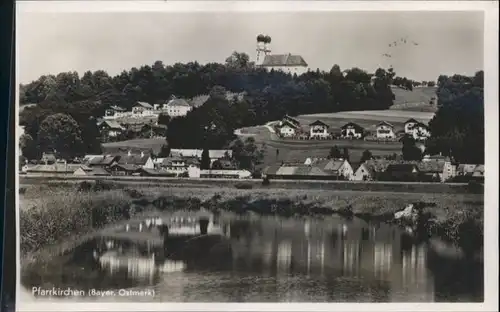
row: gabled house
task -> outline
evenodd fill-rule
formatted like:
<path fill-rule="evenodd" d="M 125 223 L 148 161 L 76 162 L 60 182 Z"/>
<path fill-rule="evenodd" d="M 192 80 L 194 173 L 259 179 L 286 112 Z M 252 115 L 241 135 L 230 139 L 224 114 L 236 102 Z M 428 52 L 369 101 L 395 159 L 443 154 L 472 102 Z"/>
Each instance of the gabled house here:
<path fill-rule="evenodd" d="M 118 164 L 123 165 L 134 165 L 141 168 L 154 169 L 155 167 L 153 160 L 150 155 L 146 155 L 143 151 L 140 155 L 132 155 L 130 151 L 128 154 L 124 156 L 120 156 L 120 159 L 118 160 Z"/>
<path fill-rule="evenodd" d="M 420 161 L 417 165 L 420 172 L 421 180 L 428 181 L 437 181 L 444 182 L 454 177 L 455 175 L 455 168 L 450 161 L 440 160 L 429 160 L 425 161 Z"/>
<path fill-rule="evenodd" d="M 419 180 L 420 172 L 416 164 L 410 164 L 405 163 L 401 164 L 390 164 L 385 171 L 383 175 L 383 180 L 389 181 L 393 181 L 410 182 Z"/>
<path fill-rule="evenodd" d="M 373 166 L 371 166 L 369 162 L 364 162 L 357 168 L 353 176 L 353 180 L 358 181 L 372 181 L 376 179 L 376 172 Z"/>
<path fill-rule="evenodd" d="M 311 162 L 310 166 L 319 168 L 320 169 L 327 174 L 332 176 L 336 176 L 340 180 L 352 180 L 354 174 L 353 169 L 349 162 L 345 159 L 327 159 L 325 160 L 319 160 Z"/>
<path fill-rule="evenodd" d="M 428 126 L 422 123 L 418 123 L 413 126 L 413 130 L 411 134 L 415 140 L 419 141 L 423 141 L 429 138 L 431 134 Z"/>
<path fill-rule="evenodd" d="M 393 125 L 385 121 L 382 121 L 376 125 L 376 138 L 379 139 L 391 139 L 396 137 Z"/>
<path fill-rule="evenodd" d="M 134 107 L 132 107 L 132 115 L 135 116 L 150 116 L 154 115 L 153 109 L 155 108 L 150 104 L 145 102 L 138 101 Z"/>
<path fill-rule="evenodd" d="M 109 168 L 109 172 L 113 175 L 122 176 L 139 175 L 139 170 L 142 167 L 134 164 L 123 164 L 115 163 Z"/>
<path fill-rule="evenodd" d="M 287 120 L 283 120 L 277 128 L 278 128 L 279 132 L 280 135 L 284 137 L 292 137 L 297 135 L 300 129 L 301 128 L 294 123 Z"/>
<path fill-rule="evenodd" d="M 413 135 L 413 130 L 414 126 L 420 123 L 420 122 L 412 118 L 409 118 L 404 124 L 404 130 L 406 134 Z"/>
<path fill-rule="evenodd" d="M 319 120 L 317 120 L 310 124 L 309 125 L 310 129 L 309 134 L 310 138 L 316 138 L 325 139 L 329 137 L 330 135 L 328 131 L 329 127 L 328 125 L 323 122 Z"/>
<path fill-rule="evenodd" d="M 110 174 L 108 171 L 101 167 L 93 167 L 93 168 L 83 165 L 74 171 L 73 175 L 78 176 L 109 176 Z"/>
<path fill-rule="evenodd" d="M 192 107 L 186 100 L 177 98 L 176 97 L 172 97 L 172 99 L 163 105 L 163 111 L 165 111 L 169 116 L 173 117 L 186 116 L 192 109 Z"/>
<path fill-rule="evenodd" d="M 125 130 L 125 128 L 117 122 L 113 120 L 104 120 L 98 123 L 98 127 L 100 131 L 102 139 L 103 142 L 114 141 L 118 139 Z"/>
<path fill-rule="evenodd" d="M 48 165 L 56 163 L 57 159 L 54 153 L 42 153 L 41 162 L 46 165 Z"/>
<path fill-rule="evenodd" d="M 341 137 L 343 138 L 354 139 L 358 139 L 363 137 L 364 133 L 364 128 L 354 123 L 350 122 L 341 127 Z"/>

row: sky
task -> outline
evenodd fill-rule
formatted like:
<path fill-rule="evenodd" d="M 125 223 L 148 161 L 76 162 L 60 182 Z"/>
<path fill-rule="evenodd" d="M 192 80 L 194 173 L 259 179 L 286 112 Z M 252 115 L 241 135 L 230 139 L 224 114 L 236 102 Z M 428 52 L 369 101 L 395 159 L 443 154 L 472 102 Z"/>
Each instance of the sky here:
<path fill-rule="evenodd" d="M 403 12 L 319 12 L 239 12 L 235 13 L 213 12 L 87 12 L 83 13 L 65 12 L 31 12 L 19 13 L 17 17 L 18 63 L 18 82 L 27 83 L 45 74 L 55 74 L 67 71 L 76 71 L 81 74 L 88 70 L 105 70 L 111 75 L 143 65 L 152 65 L 157 59 L 168 65 L 180 62 L 198 61 L 203 64 L 209 62 L 222 62 L 234 51 L 247 53 L 253 61 L 256 56 L 256 35 L 263 33 L 272 37 L 270 47 L 273 53 L 280 54 L 289 53 L 302 55 L 311 69 L 329 70 L 336 63 L 343 69 L 358 67 L 372 72 L 379 67 L 393 66 L 397 75 L 416 80 L 436 80 L 440 74 L 463 74 L 472 75 L 483 68 L 483 41 L 484 17 L 482 12 L 411 11 Z M 407 45 L 391 49 L 388 44 L 404 36 L 408 37 Z M 392 54 L 392 58 L 383 57 L 384 53 Z M 417 41 L 418 46 L 412 45 L 408 41 Z"/>

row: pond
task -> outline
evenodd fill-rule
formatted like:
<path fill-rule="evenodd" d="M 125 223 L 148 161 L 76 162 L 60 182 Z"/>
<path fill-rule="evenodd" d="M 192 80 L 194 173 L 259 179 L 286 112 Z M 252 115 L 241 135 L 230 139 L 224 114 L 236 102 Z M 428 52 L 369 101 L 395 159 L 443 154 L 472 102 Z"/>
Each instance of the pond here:
<path fill-rule="evenodd" d="M 317 218 L 293 218 L 200 214 L 177 212 L 103 230 L 99 235 L 47 263 L 39 263 L 22 269 L 21 283 L 30 293 L 35 286 L 41 289 L 82 289 L 79 300 L 171 302 L 434 302 L 477 302 L 483 300 L 483 264 L 460 258 L 452 248 L 441 242 L 415 242 L 400 228 L 385 224 L 371 224 L 359 219 L 346 220 L 339 217 Z M 110 291 L 101 297 L 100 291 Z"/>

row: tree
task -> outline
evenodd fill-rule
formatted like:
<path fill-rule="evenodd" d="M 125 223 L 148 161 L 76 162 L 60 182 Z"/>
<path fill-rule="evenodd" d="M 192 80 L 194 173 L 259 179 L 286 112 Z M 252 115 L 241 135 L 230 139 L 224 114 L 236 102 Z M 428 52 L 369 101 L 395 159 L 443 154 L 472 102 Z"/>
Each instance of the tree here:
<path fill-rule="evenodd" d="M 328 158 L 333 159 L 342 158 L 343 155 L 339 148 L 335 145 L 335 146 L 331 148 L 329 154 Z"/>
<path fill-rule="evenodd" d="M 234 142 L 232 146 L 233 156 L 234 160 L 238 163 L 238 167 L 241 169 L 246 169 L 251 171 L 255 171 L 255 166 L 259 164 L 263 161 L 264 153 L 264 149 L 257 146 L 253 137 L 248 137 L 244 142 L 238 139 Z"/>
<path fill-rule="evenodd" d="M 430 87 L 434 87 L 436 85 L 434 81 L 429 81 L 428 83 L 427 81 L 427 86 Z"/>
<path fill-rule="evenodd" d="M 168 114 L 162 113 L 158 116 L 158 124 L 163 125 L 168 125 L 171 119 L 171 118 Z"/>
<path fill-rule="evenodd" d="M 19 141 L 19 148 L 23 156 L 30 160 L 37 159 L 39 159 L 41 155 L 37 147 L 36 143 L 33 139 L 29 134 L 24 134 L 20 136 Z"/>
<path fill-rule="evenodd" d="M 201 160 L 200 169 L 205 170 L 210 169 L 211 165 L 211 161 L 209 155 L 209 150 L 204 148 L 201 156 Z"/>
<path fill-rule="evenodd" d="M 360 162 L 363 163 L 366 161 L 371 160 L 373 157 L 372 153 L 370 152 L 372 151 L 366 150 L 362 153 L 362 156 Z"/>
<path fill-rule="evenodd" d="M 349 161 L 350 157 L 349 155 L 349 151 L 347 147 L 346 146 L 343 150 L 342 157 L 344 159 L 348 161 Z"/>
<path fill-rule="evenodd" d="M 416 142 L 413 137 L 409 136 L 410 135 L 405 135 L 402 140 L 402 149 L 403 159 L 407 161 L 420 161 L 422 158 L 422 153 L 420 149 L 416 146 Z"/>
<path fill-rule="evenodd" d="M 162 145 L 159 155 L 159 157 L 169 157 L 170 155 L 170 148 L 169 146 L 164 144 L 165 145 Z"/>
<path fill-rule="evenodd" d="M 42 152 L 51 152 L 55 151 L 64 159 L 70 159 L 83 154 L 82 151 L 83 144 L 81 136 L 81 132 L 77 122 L 70 115 L 58 113 L 58 114 L 50 115 L 42 121 L 38 134 L 38 144 Z"/>

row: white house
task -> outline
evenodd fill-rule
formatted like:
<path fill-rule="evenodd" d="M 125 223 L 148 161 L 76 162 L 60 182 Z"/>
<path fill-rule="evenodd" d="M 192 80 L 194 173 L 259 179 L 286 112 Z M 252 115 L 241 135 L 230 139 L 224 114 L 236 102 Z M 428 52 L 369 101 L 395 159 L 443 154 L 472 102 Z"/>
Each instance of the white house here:
<path fill-rule="evenodd" d="M 341 137 L 344 138 L 354 138 L 359 139 L 357 138 L 362 138 L 364 133 L 364 128 L 354 123 L 350 122 L 341 127 Z"/>
<path fill-rule="evenodd" d="M 192 109 L 192 107 L 186 100 L 173 97 L 168 103 L 164 104 L 163 105 L 163 111 L 166 111 L 167 114 L 172 117 L 186 116 Z"/>
<path fill-rule="evenodd" d="M 418 123 L 413 126 L 413 130 L 411 134 L 415 140 L 419 141 L 423 141 L 429 138 L 431 134 L 428 126 L 422 123 Z"/>
<path fill-rule="evenodd" d="M 419 122 L 416 120 L 412 118 L 408 120 L 404 123 L 404 128 L 405 134 L 413 135 L 413 130 L 414 126 L 418 124 Z"/>
<path fill-rule="evenodd" d="M 287 120 L 283 120 L 285 121 L 282 121 L 278 127 L 279 127 L 279 133 L 284 137 L 290 137 L 294 136 L 298 133 L 299 127 L 295 124 Z"/>
<path fill-rule="evenodd" d="M 270 70 L 280 71 L 291 74 L 295 74 L 300 75 L 308 71 L 308 65 L 302 56 L 298 55 L 294 55 L 290 53 L 286 54 L 270 54 L 265 56 L 261 64 L 257 64 L 257 66 Z"/>
<path fill-rule="evenodd" d="M 132 108 L 132 115 L 135 116 L 153 116 L 154 114 L 153 109 L 154 107 L 148 103 L 139 101 L 138 103 L 137 101 L 137 105 Z"/>
<path fill-rule="evenodd" d="M 387 122 L 383 121 L 376 125 L 376 137 L 379 139 L 395 138 L 394 127 L 393 125 Z"/>
<path fill-rule="evenodd" d="M 309 123 L 310 131 L 310 138 L 317 138 L 324 139 L 328 138 L 329 135 L 328 130 L 329 126 L 323 122 L 319 120 L 317 120 L 310 124 Z"/>

